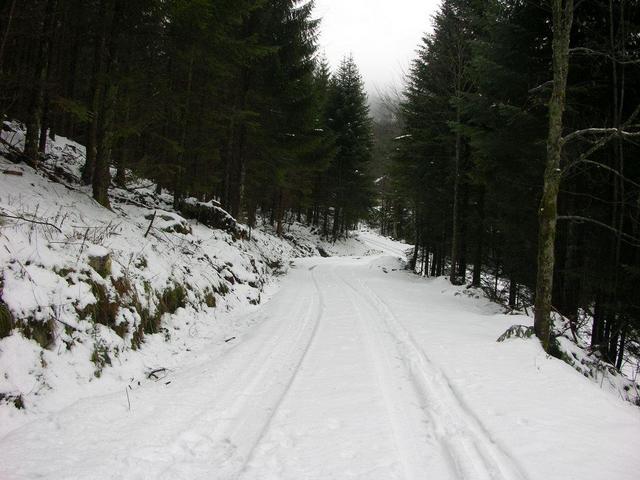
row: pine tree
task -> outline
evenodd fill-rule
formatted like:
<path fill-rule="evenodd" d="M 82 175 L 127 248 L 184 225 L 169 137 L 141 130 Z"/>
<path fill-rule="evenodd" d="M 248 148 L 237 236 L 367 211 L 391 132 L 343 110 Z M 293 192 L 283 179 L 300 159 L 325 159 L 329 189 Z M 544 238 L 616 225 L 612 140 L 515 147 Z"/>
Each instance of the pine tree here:
<path fill-rule="evenodd" d="M 342 62 L 337 72 L 331 81 L 326 114 L 328 127 L 335 135 L 336 154 L 331 163 L 327 173 L 329 180 L 333 210 L 333 220 L 332 235 L 335 239 L 367 214 L 368 210 L 371 205 L 373 182 L 368 170 L 368 165 L 371 159 L 372 141 L 372 121 L 369 115 L 369 109 L 362 79 L 353 58 L 347 56 Z"/>

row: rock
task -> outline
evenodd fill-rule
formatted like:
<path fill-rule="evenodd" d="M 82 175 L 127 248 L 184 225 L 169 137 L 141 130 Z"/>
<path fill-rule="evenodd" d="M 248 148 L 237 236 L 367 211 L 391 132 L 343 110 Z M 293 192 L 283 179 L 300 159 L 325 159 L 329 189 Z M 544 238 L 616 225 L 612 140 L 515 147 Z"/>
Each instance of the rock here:
<path fill-rule="evenodd" d="M 218 205 L 217 202 L 211 201 L 206 203 L 200 202 L 193 198 L 189 198 L 182 201 L 178 206 L 179 212 L 186 218 L 196 220 L 209 227 L 223 230 L 231 234 L 236 239 L 244 239 L 247 235 L 246 230 L 227 212 Z"/>

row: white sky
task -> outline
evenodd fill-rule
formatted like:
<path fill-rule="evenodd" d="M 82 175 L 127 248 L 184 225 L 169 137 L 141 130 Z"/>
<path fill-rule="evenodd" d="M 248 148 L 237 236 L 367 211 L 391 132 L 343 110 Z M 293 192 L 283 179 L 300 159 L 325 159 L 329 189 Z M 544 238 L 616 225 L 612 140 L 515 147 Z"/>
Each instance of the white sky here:
<path fill-rule="evenodd" d="M 320 52 L 324 52 L 333 68 L 337 67 L 345 55 L 352 54 L 364 78 L 367 91 L 371 97 L 377 90 L 386 91 L 390 86 L 401 87 L 406 72 L 424 33 L 431 30 L 431 16 L 440 4 L 440 0 L 316 0 L 315 17 L 321 18 Z"/>

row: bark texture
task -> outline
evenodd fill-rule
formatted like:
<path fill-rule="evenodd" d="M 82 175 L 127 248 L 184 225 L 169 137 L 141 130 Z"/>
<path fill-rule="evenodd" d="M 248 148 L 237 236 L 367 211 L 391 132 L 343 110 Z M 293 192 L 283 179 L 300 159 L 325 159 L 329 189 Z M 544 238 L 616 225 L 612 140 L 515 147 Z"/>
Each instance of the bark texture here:
<path fill-rule="evenodd" d="M 551 343 L 551 306 L 555 260 L 555 245 L 558 205 L 558 196 L 561 180 L 560 164 L 562 152 L 563 118 L 566 100 L 566 87 L 569 68 L 569 48 L 574 6 L 573 0 L 552 0 L 553 22 L 553 90 L 549 105 L 549 122 L 547 144 L 547 155 L 543 190 L 539 212 L 539 223 L 535 309 L 534 327 L 536 335 L 540 340 L 545 351 L 549 351 Z"/>

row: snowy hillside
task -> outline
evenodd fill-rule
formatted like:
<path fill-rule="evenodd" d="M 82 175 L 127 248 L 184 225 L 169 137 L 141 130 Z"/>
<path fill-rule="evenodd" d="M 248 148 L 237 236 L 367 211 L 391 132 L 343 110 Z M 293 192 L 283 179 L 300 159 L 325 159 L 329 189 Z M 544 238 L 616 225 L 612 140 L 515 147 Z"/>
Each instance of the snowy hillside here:
<path fill-rule="evenodd" d="M 258 229 L 249 234 L 247 227 L 233 226 L 227 231 L 208 227 L 198 221 L 188 220 L 172 208 L 170 194 L 155 195 L 153 183 L 141 179 L 111 191 L 112 212 L 100 206 L 91 198 L 90 187 L 80 186 L 78 180 L 85 147 L 60 137 L 49 145 L 50 156 L 39 172 L 0 156 L 0 379 L 0 424 L 5 432 L 29 419 L 31 415 L 60 408 L 82 397 L 110 392 L 158 379 L 157 368 L 164 374 L 182 361 L 183 357 L 204 344 L 223 344 L 247 326 L 234 319 L 234 313 L 254 308 L 273 290 L 275 277 L 288 270 L 289 257 L 318 254 L 318 248 L 335 253 L 349 250 L 359 254 L 367 247 L 351 239 L 332 245 L 322 241 L 302 225 L 292 225 L 285 241 Z M 22 130 L 14 123 L 2 137 L 19 148 L 22 143 Z"/>

